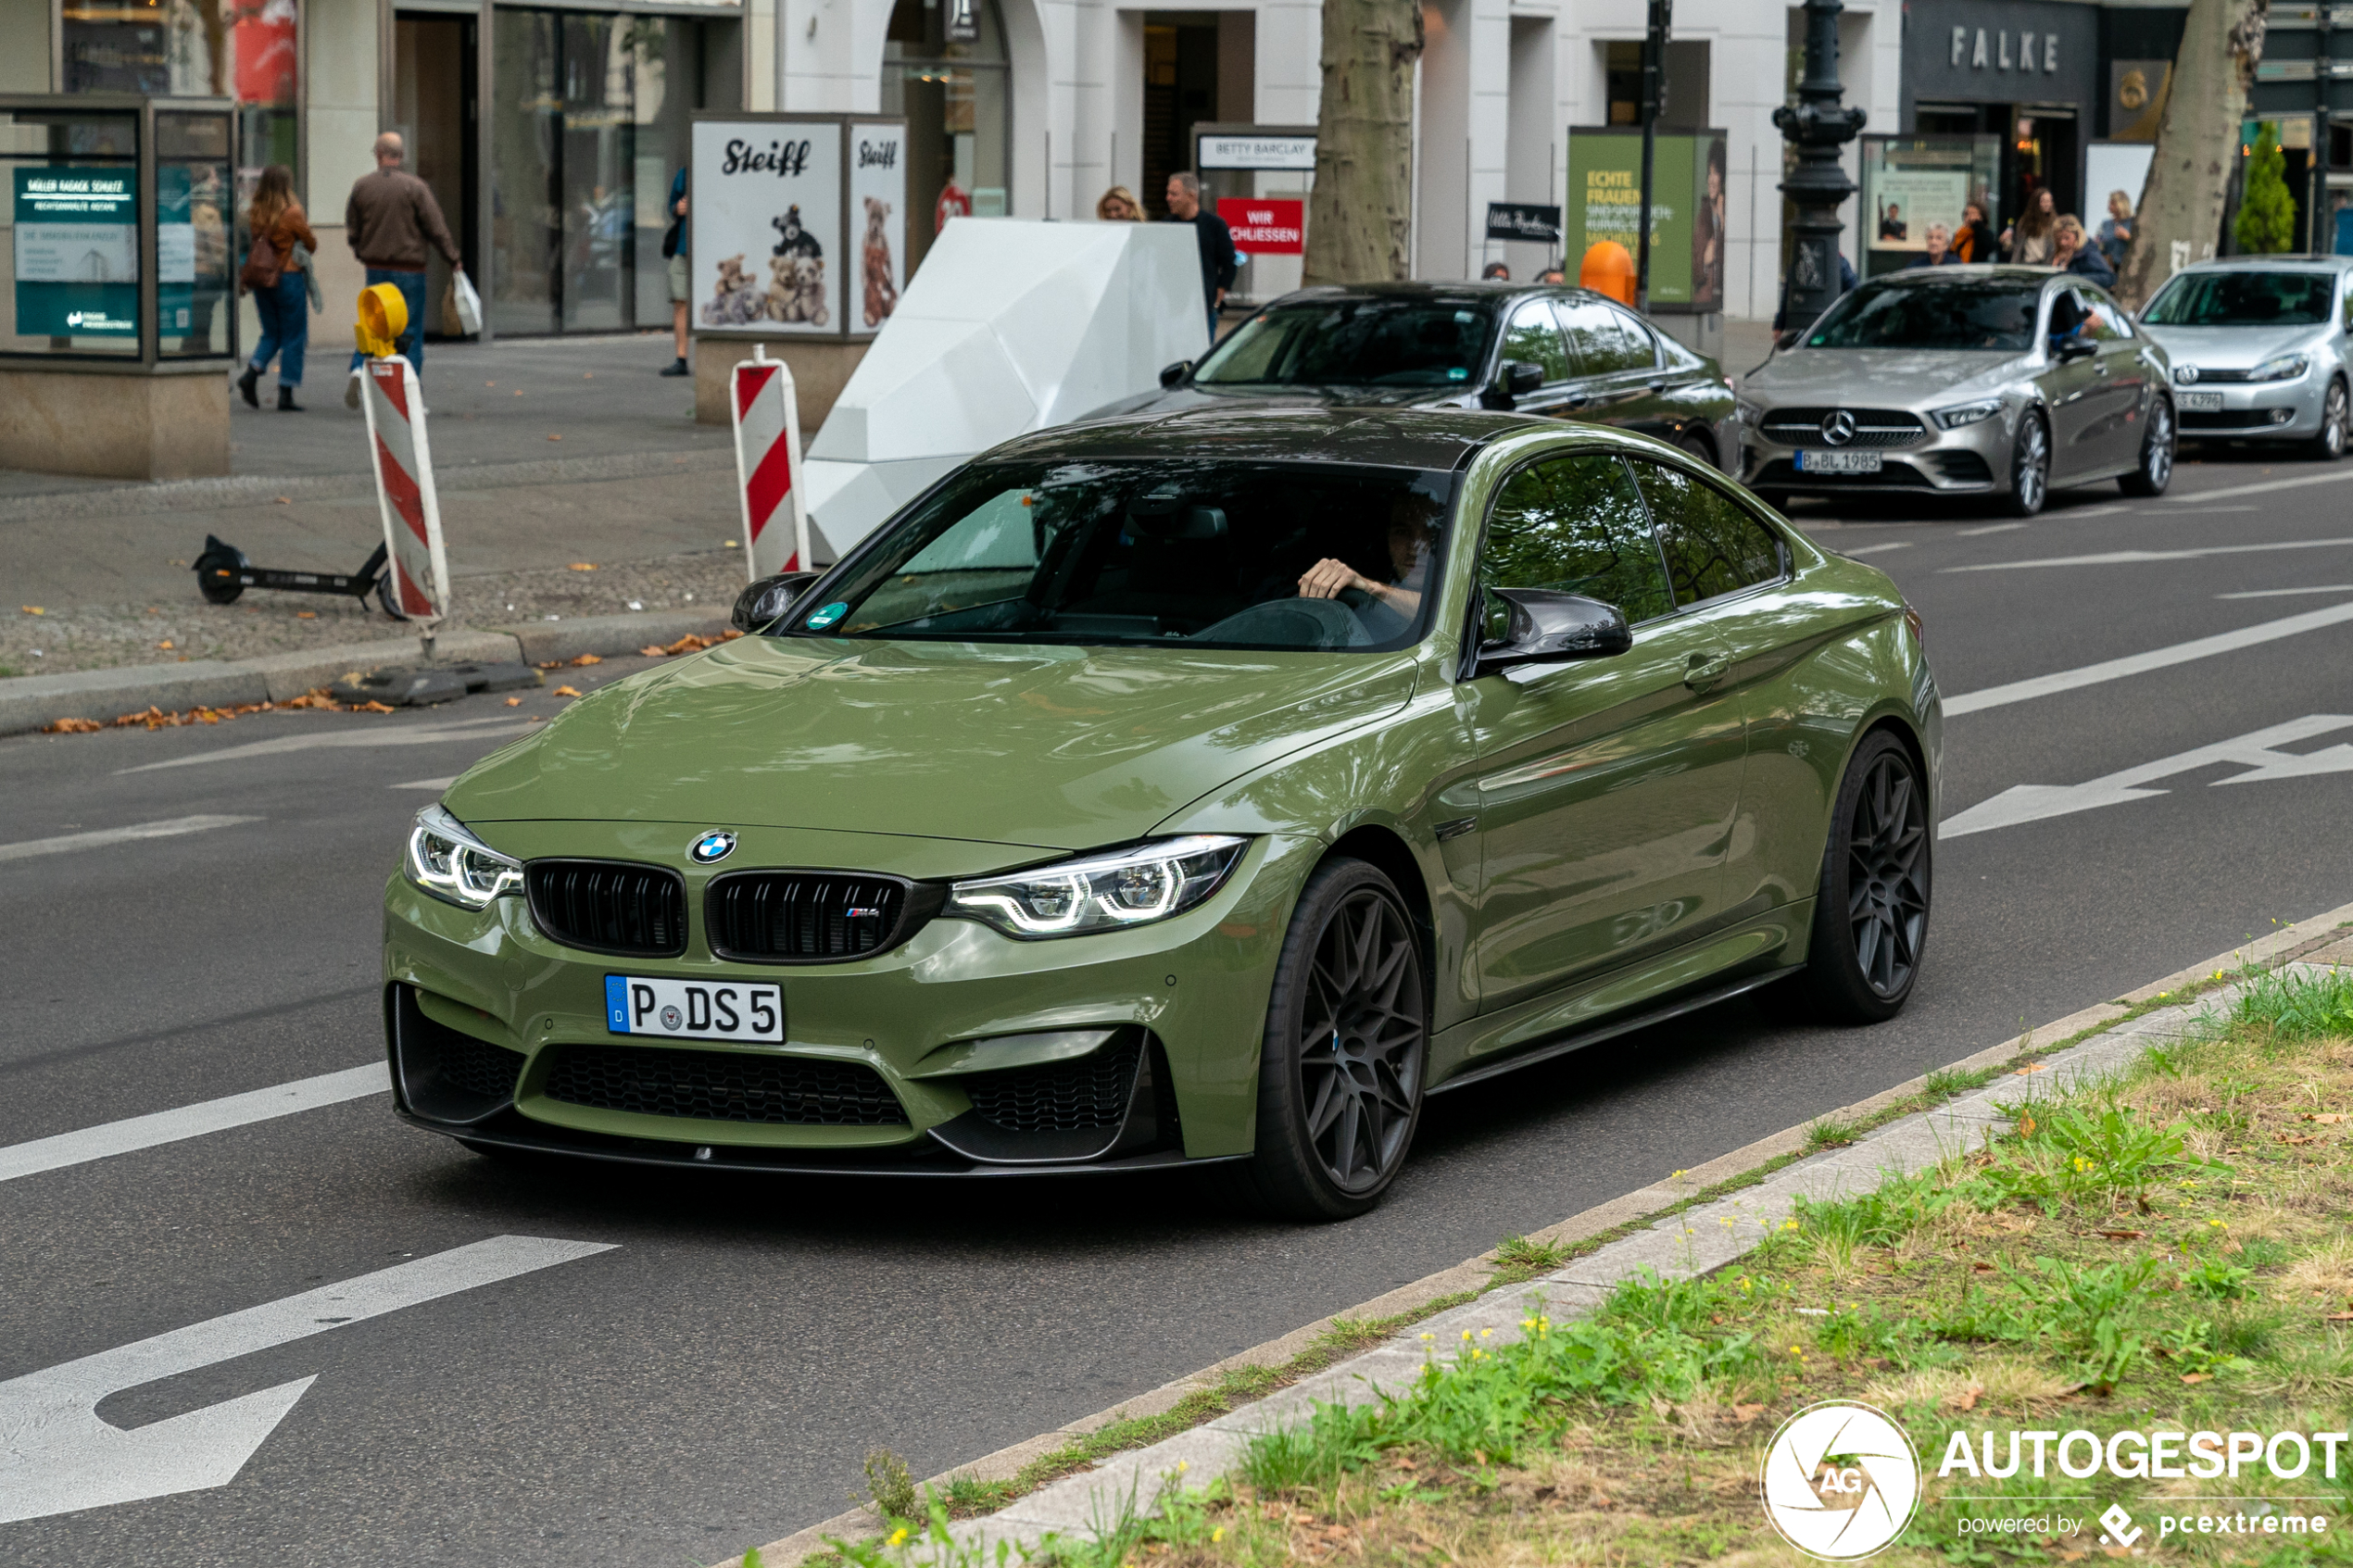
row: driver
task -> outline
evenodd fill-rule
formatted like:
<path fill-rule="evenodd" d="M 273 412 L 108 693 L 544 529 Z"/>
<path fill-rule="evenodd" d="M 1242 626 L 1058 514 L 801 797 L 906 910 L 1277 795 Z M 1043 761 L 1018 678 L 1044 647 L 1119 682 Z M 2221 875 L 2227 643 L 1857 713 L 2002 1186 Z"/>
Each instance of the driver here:
<path fill-rule="evenodd" d="M 1435 541 L 1437 507 L 1427 497 L 1405 493 L 1393 499 L 1388 533 L 1388 546 L 1393 575 L 1388 583 L 1371 581 L 1342 561 L 1328 557 L 1319 560 L 1299 578 L 1300 597 L 1332 599 L 1352 588 L 1365 595 L 1373 602 L 1409 621 L 1417 614 Z"/>

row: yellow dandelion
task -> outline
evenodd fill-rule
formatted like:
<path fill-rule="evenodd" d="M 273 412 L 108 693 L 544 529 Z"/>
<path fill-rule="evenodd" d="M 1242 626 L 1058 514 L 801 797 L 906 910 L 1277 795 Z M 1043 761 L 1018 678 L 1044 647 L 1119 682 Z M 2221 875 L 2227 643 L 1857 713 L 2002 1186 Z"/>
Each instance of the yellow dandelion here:
<path fill-rule="evenodd" d="M 1221 1542 L 1224 1534 L 1223 1525 L 1214 1527 L 1210 1539 L 1214 1543 Z"/>
<path fill-rule="evenodd" d="M 910 1532 L 906 1526 L 900 1526 L 894 1530 L 888 1539 L 887 1545 L 895 1548 L 901 1545 L 909 1538 Z"/>

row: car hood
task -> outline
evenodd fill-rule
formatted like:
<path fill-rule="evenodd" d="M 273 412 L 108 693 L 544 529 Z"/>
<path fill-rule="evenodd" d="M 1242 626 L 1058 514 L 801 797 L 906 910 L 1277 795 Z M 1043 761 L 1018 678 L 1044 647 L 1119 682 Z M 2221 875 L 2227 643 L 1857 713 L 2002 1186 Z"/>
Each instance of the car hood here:
<path fill-rule="evenodd" d="M 1216 786 L 1318 740 L 1360 727 L 1403 707 L 1416 683 L 1413 656 L 1117 648 L 752 637 L 627 679 L 579 701 L 546 728 L 477 764 L 447 792 L 447 807 L 466 822 L 561 820 L 679 822 L 698 827 L 764 826 L 983 841 L 1049 849 L 1080 849 L 1136 838 Z"/>
<path fill-rule="evenodd" d="M 1910 406 L 1927 401 L 1946 402 L 1951 395 L 1998 385 L 2032 370 L 2026 357 L 1999 352 L 1888 349 L 1802 349 L 1778 355 L 1743 380 L 1742 395 L 1771 407 L 1796 404 Z"/>
<path fill-rule="evenodd" d="M 1402 387 L 1348 383 L 1272 386 L 1259 388 L 1205 387 L 1188 383 L 1170 388 L 1154 390 L 1106 405 L 1085 416 L 1088 420 L 1141 413 L 1163 414 L 1203 408 L 1226 407 L 1269 408 L 1445 408 L 1478 407 L 1475 398 L 1466 406 L 1467 386 L 1455 388 L 1423 386 Z"/>
<path fill-rule="evenodd" d="M 2141 324 L 2141 330 L 2165 349 L 2171 362 L 2222 369 L 2250 369 L 2286 353 L 2310 348 L 2329 329 L 2309 324 L 2282 327 L 2192 327 Z"/>

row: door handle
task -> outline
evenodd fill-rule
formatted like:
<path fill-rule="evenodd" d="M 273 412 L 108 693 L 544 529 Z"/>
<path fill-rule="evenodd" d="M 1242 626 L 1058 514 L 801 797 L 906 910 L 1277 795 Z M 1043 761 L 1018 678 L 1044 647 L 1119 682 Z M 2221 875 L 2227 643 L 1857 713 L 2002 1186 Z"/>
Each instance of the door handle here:
<path fill-rule="evenodd" d="M 1584 408 L 1592 399 L 1590 395 L 1584 392 L 1570 392 L 1566 400 L 1566 407 L 1573 409 Z"/>
<path fill-rule="evenodd" d="M 1730 672 L 1730 661 L 1727 656 L 1695 653 L 1690 656 L 1683 684 L 1696 693 L 1703 693 L 1719 682 Z"/>
<path fill-rule="evenodd" d="M 1668 383 L 1663 378 L 1650 380 L 1646 384 L 1647 390 L 1653 393 L 1657 393 L 1663 391 Z"/>

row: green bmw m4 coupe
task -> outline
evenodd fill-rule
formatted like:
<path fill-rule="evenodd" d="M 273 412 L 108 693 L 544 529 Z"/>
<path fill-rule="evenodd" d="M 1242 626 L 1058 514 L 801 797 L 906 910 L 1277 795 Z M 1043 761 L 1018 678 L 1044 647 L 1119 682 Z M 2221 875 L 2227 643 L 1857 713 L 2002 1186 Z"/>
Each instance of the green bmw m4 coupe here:
<path fill-rule="evenodd" d="M 1882 573 L 1823 550 L 1711 467 L 1644 436 L 1506 414 L 1216 408 L 1069 426 L 1004 445 L 950 474 L 815 582 L 755 583 L 740 608 L 755 633 L 613 684 L 470 771 L 417 818 L 385 897 L 385 1015 L 398 1114 L 476 1148 L 742 1170 L 981 1176 L 1201 1165 L 1266 1210 L 1312 1221 L 1363 1212 L 1398 1174 L 1426 1098 L 1768 985 L 1832 1020 L 1888 1019 L 1917 985 L 1928 922 L 1941 710 L 1915 616 Z"/>

